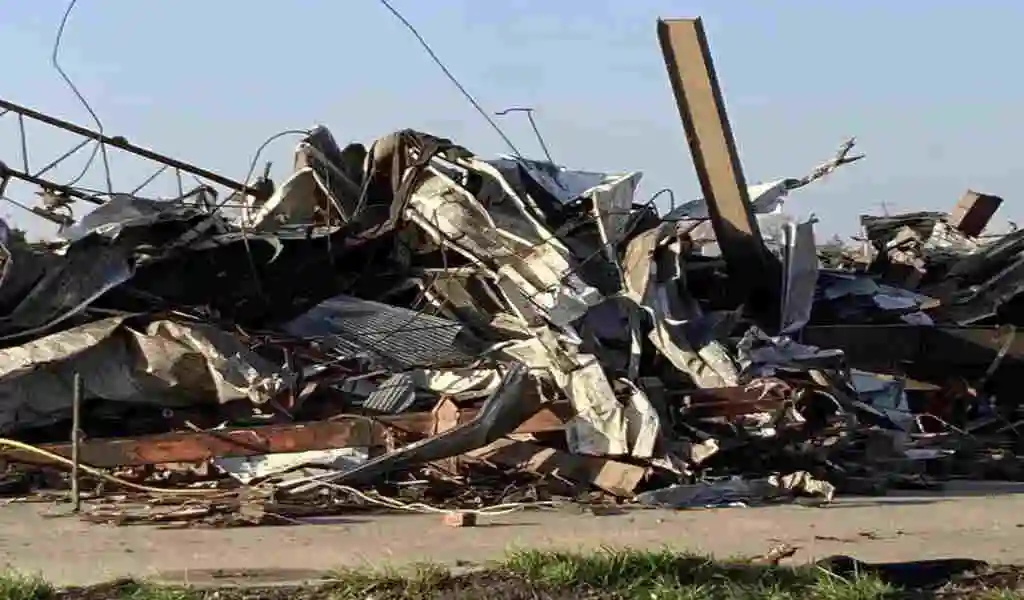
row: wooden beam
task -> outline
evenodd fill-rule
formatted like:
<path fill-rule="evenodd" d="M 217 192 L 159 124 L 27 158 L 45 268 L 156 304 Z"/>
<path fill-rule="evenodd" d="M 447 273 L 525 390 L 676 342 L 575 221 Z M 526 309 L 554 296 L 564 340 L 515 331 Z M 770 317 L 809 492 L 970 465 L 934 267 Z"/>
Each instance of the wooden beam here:
<path fill-rule="evenodd" d="M 971 236 L 980 236 L 1004 200 L 1000 197 L 976 192 L 968 189 L 955 206 L 950 216 L 950 224 L 965 234 Z"/>
<path fill-rule="evenodd" d="M 778 295 L 780 270 L 766 249 L 751 207 L 745 179 L 701 19 L 659 20 L 656 27 L 669 79 L 719 247 L 727 265 L 733 289 L 744 296 L 761 292 L 762 299 L 771 300 L 771 291 Z"/>

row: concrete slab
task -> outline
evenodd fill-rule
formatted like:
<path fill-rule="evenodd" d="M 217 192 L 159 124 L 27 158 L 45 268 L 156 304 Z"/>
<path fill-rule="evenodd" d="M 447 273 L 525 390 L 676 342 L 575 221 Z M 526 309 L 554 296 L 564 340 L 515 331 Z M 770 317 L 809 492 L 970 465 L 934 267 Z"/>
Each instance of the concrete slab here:
<path fill-rule="evenodd" d="M 512 548 L 584 550 L 605 546 L 688 550 L 724 556 L 761 554 L 779 541 L 802 547 L 795 559 L 810 560 L 833 554 L 849 554 L 866 561 L 956 557 L 968 557 L 991 561 L 1024 563 L 1024 516 L 1019 495 L 1024 486 L 966 486 L 954 494 L 842 499 L 829 508 L 785 506 L 694 511 L 631 510 L 624 514 L 601 516 L 536 511 L 482 519 L 476 528 L 450 528 L 436 515 L 404 515 L 321 519 L 305 526 L 210 530 L 161 530 L 148 526 L 114 527 L 87 524 L 73 517 L 45 518 L 55 507 L 17 503 L 0 508 L 0 561 L 19 569 L 38 572 L 57 584 L 90 584 L 123 576 L 209 582 L 210 578 L 242 578 L 261 574 L 270 579 L 306 579 L 321 571 L 354 566 L 394 566 L 423 561 L 454 565 L 498 559 Z"/>

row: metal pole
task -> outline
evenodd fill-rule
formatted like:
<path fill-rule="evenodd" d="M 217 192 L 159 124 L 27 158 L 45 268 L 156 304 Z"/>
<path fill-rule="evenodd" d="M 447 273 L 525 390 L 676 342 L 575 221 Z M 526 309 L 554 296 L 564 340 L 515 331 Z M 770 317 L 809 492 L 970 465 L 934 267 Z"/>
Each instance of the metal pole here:
<path fill-rule="evenodd" d="M 73 386 L 72 424 L 71 441 L 72 466 L 71 479 L 71 493 L 74 513 L 78 513 L 81 509 L 80 484 L 79 477 L 80 450 L 81 434 L 81 415 L 82 385 L 81 376 L 77 371 L 74 375 Z"/>
<path fill-rule="evenodd" d="M 534 109 L 527 107 L 513 107 L 495 113 L 496 116 L 504 116 L 513 112 L 522 112 L 526 113 L 528 120 L 541 148 L 550 164 L 554 165 L 554 162 L 547 146 L 541 134 L 533 116 Z"/>

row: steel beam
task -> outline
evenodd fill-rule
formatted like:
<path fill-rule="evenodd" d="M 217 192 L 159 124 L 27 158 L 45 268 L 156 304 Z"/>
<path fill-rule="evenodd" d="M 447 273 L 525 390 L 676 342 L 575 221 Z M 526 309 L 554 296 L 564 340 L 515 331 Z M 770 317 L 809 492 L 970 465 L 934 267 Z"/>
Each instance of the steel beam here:
<path fill-rule="evenodd" d="M 658 20 L 657 32 L 669 78 L 703 194 L 707 204 L 719 247 L 726 262 L 733 288 L 740 295 L 759 294 L 762 300 L 771 300 L 770 292 L 774 289 L 776 304 L 781 274 L 777 263 L 767 251 L 751 208 L 745 179 L 701 19 Z"/>

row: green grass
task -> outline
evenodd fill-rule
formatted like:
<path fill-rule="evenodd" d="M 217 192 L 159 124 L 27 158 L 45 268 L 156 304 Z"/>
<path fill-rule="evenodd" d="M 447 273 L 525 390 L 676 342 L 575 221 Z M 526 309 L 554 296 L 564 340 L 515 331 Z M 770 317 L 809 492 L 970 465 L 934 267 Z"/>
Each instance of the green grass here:
<path fill-rule="evenodd" d="M 12 571 L 9 571 L 0 575 L 0 600 L 33 600 L 51 597 L 53 590 L 51 586 L 39 576 Z"/>
<path fill-rule="evenodd" d="M 386 600 L 419 600 L 443 596 L 457 599 L 524 598 L 655 600 L 745 600 L 788 600 L 792 599 L 849 600 L 928 598 L 995 600 L 1024 599 L 1024 594 L 1007 590 L 977 589 L 937 596 L 895 588 L 871 576 L 841 577 L 814 566 L 789 567 L 757 566 L 741 561 L 716 561 L 703 557 L 665 551 L 606 550 L 587 554 L 531 551 L 514 552 L 504 560 L 469 573 L 455 574 L 439 566 L 419 565 L 398 571 L 343 570 L 335 573 L 329 583 L 297 589 L 192 589 L 126 581 L 85 589 L 57 589 L 37 577 L 10 572 L 0 574 L 0 600 L 303 600 Z"/>
<path fill-rule="evenodd" d="M 779 567 L 755 566 L 739 561 L 715 561 L 702 556 L 684 555 L 667 550 L 661 551 L 606 550 L 590 554 L 559 553 L 528 551 L 515 553 L 505 562 L 505 567 L 542 586 L 554 588 L 583 588 L 612 591 L 630 599 L 701 599 L 724 598 L 731 599 L 760 598 L 769 599 L 812 598 L 824 600 L 853 600 L 894 597 L 896 590 L 876 579 L 868 577 L 842 578 L 815 567 Z"/>

